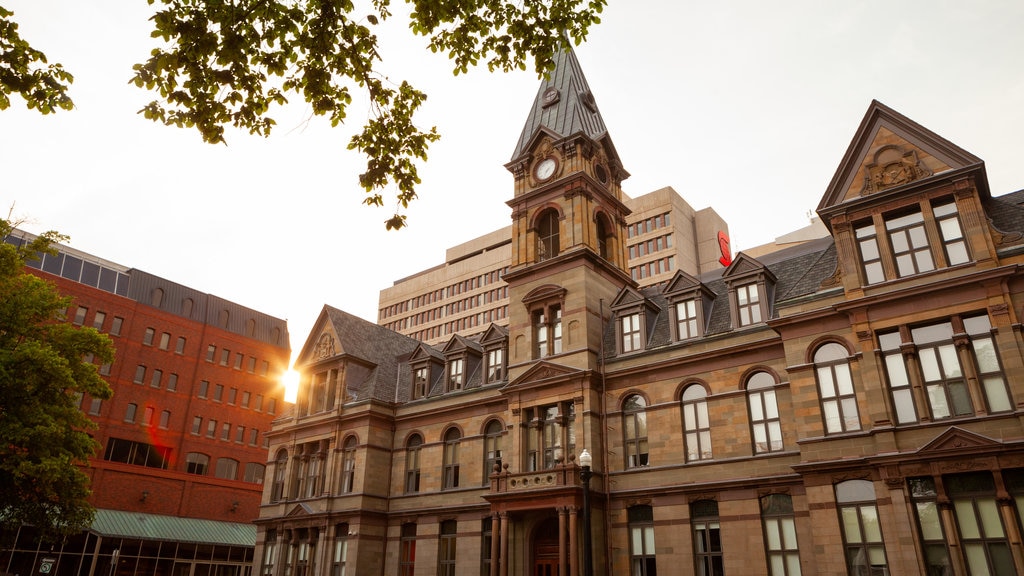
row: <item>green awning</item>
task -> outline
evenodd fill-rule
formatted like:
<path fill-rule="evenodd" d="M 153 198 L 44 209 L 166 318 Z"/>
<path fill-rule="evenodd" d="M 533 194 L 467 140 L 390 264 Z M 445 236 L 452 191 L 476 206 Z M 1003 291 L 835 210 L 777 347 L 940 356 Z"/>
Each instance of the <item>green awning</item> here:
<path fill-rule="evenodd" d="M 98 509 L 91 530 L 102 536 L 130 538 L 142 540 L 151 540 L 215 544 L 237 546 L 254 547 L 256 540 L 256 526 L 249 524 L 167 516 L 132 512 Z"/>

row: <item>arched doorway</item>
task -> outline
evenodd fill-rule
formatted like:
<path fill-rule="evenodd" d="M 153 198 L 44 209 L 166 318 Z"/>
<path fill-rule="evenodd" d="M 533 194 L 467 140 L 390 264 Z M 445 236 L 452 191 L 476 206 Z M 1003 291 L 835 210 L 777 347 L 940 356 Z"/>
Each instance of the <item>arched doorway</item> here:
<path fill-rule="evenodd" d="M 537 525 L 534 531 L 533 542 L 533 565 L 532 576 L 559 576 L 559 526 L 557 518 L 548 518 Z"/>

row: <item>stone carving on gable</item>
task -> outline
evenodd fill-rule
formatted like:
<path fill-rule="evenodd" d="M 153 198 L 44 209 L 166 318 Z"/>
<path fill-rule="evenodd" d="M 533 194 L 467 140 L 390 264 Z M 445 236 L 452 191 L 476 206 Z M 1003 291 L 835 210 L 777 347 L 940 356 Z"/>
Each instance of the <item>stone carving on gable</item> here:
<path fill-rule="evenodd" d="M 317 344 L 315 354 L 317 359 L 321 360 L 335 355 L 335 347 L 334 338 L 331 334 L 323 333 L 320 337 Z"/>
<path fill-rule="evenodd" d="M 924 178 L 932 175 L 932 172 L 920 163 L 915 150 L 903 151 L 896 145 L 882 147 L 876 154 L 874 162 L 865 165 L 864 184 L 861 194 L 869 194 Z"/>

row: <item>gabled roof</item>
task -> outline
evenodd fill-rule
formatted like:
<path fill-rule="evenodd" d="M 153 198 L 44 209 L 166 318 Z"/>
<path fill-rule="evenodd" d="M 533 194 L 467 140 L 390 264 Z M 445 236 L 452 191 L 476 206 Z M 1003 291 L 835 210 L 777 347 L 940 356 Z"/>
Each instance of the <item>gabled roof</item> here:
<path fill-rule="evenodd" d="M 874 99 L 870 105 L 817 208 L 819 212 L 838 205 L 891 189 L 901 189 L 916 182 L 940 175 L 948 175 L 975 169 L 982 173 L 976 184 L 983 199 L 990 196 L 983 161 L 979 158 L 919 124 Z M 829 218 L 822 217 L 823 222 L 829 225 Z"/>
<path fill-rule="evenodd" d="M 567 41 L 562 44 L 564 48 L 554 55 L 555 68 L 541 84 L 511 159 L 516 160 L 529 151 L 539 133 L 547 134 L 556 140 L 581 133 L 596 142 L 604 140 L 610 155 L 617 159 L 614 149 L 608 136 L 606 127 L 595 100 L 571 45 Z"/>

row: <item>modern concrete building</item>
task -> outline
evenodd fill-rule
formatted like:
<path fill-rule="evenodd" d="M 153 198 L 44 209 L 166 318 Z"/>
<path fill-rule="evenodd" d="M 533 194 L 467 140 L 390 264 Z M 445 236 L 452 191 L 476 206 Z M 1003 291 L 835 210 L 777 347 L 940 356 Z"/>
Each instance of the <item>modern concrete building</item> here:
<path fill-rule="evenodd" d="M 58 545 L 41 544 L 34 529 L 28 526 L 0 538 L 0 572 L 25 575 L 43 573 L 65 576 L 244 576 L 250 572 L 256 535 L 251 520 L 258 516 L 271 422 L 284 408 L 281 376 L 290 361 L 289 335 L 285 321 L 136 269 L 130 268 L 60 245 L 58 253 L 30 263 L 30 271 L 55 284 L 61 293 L 74 299 L 66 318 L 75 325 L 92 327 L 109 335 L 116 348 L 115 362 L 98 368 L 115 392 L 110 400 L 81 397 L 81 408 L 99 425 L 93 434 L 102 447 L 88 468 L 97 516 L 91 529 Z M 5 241 L 18 245 L 31 235 L 16 230 Z"/>
<path fill-rule="evenodd" d="M 302 374 L 296 411 L 275 421 L 270 437 L 271 466 L 258 522 L 257 566 L 261 576 L 424 575 L 747 575 L 1024 574 L 1024 341 L 1020 332 L 1024 299 L 1024 191 L 993 197 L 982 160 L 879 102 L 871 103 L 817 209 L 827 234 L 801 234 L 787 247 L 752 255 L 740 253 L 726 266 L 696 274 L 677 269 L 669 281 L 644 287 L 631 275 L 623 167 L 575 56 L 568 50 L 540 88 L 512 160 L 511 241 L 493 261 L 508 296 L 506 321 L 482 323 L 473 337 L 456 334 L 433 346 L 326 306 L 295 363 Z"/>

